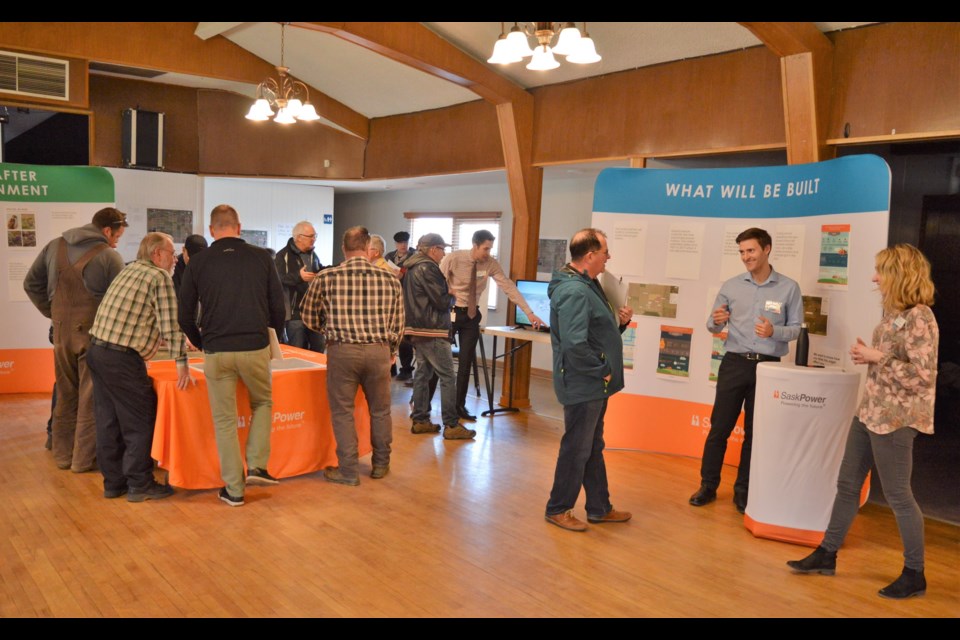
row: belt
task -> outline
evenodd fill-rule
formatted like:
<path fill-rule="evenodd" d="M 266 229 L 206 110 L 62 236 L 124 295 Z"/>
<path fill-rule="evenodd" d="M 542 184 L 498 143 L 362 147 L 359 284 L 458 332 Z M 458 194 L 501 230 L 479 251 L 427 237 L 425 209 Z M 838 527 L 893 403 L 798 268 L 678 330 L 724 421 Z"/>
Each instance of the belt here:
<path fill-rule="evenodd" d="M 781 357 L 749 352 L 745 353 L 731 352 L 727 352 L 732 355 L 740 357 L 747 360 L 763 362 L 772 361 L 781 362 Z"/>
<path fill-rule="evenodd" d="M 453 306 L 454 310 L 464 311 L 468 311 L 470 307 L 462 306 Z M 479 308 L 479 305 L 473 308 Z"/>
<path fill-rule="evenodd" d="M 140 355 L 138 351 L 132 348 L 104 341 L 98 338 L 91 337 L 91 344 L 99 346 L 103 348 L 115 351 L 134 354 L 140 357 Z"/>
<path fill-rule="evenodd" d="M 365 343 L 356 343 L 339 341 L 335 341 L 327 340 L 326 343 L 327 346 L 352 345 L 357 346 L 390 346 L 390 343 L 386 341 L 373 342 Z"/>

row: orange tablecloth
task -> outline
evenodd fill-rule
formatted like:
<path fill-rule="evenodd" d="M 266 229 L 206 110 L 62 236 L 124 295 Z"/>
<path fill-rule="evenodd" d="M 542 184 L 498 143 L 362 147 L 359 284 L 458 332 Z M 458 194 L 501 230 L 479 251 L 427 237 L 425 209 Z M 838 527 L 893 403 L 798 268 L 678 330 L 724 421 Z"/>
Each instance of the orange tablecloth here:
<path fill-rule="evenodd" d="M 171 361 L 148 362 L 148 369 L 158 396 L 158 410 L 151 455 L 168 472 L 170 485 L 190 489 L 209 489 L 223 486 L 205 380 L 201 372 L 191 371 L 197 381 L 197 385 L 182 392 L 176 388 L 175 364 Z M 279 478 L 311 473 L 337 463 L 336 448 L 326 390 L 327 370 L 323 369 L 273 371 L 273 414 L 269 474 Z M 355 414 L 360 456 L 370 452 L 370 419 L 362 391 L 358 391 Z M 237 397 L 239 411 L 238 430 L 241 448 L 244 452 L 250 418 L 249 400 L 245 386 L 239 382 Z M 325 364 L 326 356 L 282 344 L 283 355 Z M 202 359 L 191 359 L 190 364 L 202 364 Z"/>

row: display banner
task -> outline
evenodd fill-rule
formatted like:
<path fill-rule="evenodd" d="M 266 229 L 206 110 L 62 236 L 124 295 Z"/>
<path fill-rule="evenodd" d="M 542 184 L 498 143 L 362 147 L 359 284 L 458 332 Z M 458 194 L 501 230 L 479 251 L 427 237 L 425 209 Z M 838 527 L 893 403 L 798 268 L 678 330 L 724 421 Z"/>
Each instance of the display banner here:
<path fill-rule="evenodd" d="M 817 326 L 810 336 L 810 364 L 856 370 L 846 353 L 859 336 L 868 341 L 881 315 L 880 298 L 871 281 L 876 253 L 887 246 L 891 172 L 883 159 L 869 154 L 804 165 L 752 168 L 670 170 L 606 168 L 596 179 L 592 224 L 606 233 L 611 257 L 607 266 L 643 304 L 634 308 L 633 368 L 623 391 L 611 397 L 605 422 L 605 440 L 608 447 L 649 450 L 701 457 L 716 389 L 715 375 L 716 339 L 706 328 L 718 288 L 729 278 L 746 273 L 734 238 L 751 226 L 767 229 L 773 240 L 770 263 L 778 271 L 797 281 L 803 293 L 805 318 Z M 743 430 L 738 426 L 728 445 L 727 462 L 737 463 Z M 657 300 L 657 291 L 669 291 L 669 300 Z M 793 342 L 785 361 L 793 362 Z"/>
<path fill-rule="evenodd" d="M 47 243 L 69 229 L 89 223 L 96 212 L 106 206 L 114 206 L 114 179 L 106 169 L 94 167 L 70 167 L 0 163 L 0 201 L 6 233 L 0 252 L 0 262 L 6 271 L 0 289 L 4 310 L 0 317 L 0 393 L 48 392 L 52 389 L 54 378 L 52 350 L 48 338 L 50 321 L 41 314 L 28 299 L 23 289 L 23 279 L 39 253 Z"/>

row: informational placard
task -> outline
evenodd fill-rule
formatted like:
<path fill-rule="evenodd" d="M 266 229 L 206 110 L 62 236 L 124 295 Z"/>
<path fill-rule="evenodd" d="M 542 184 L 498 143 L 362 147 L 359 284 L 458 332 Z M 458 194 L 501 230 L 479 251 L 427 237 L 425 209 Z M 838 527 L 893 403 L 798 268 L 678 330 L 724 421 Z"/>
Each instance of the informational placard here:
<path fill-rule="evenodd" d="M 765 229 L 773 239 L 770 263 L 776 271 L 797 281 L 808 302 L 804 309 L 811 323 L 810 350 L 812 362 L 863 372 L 850 361 L 848 352 L 857 335 L 869 336 L 881 316 L 880 299 L 872 282 L 874 255 L 887 245 L 890 192 L 890 169 L 880 157 L 860 154 L 820 163 L 777 167 L 673 170 L 615 168 L 602 171 L 596 181 L 592 225 L 612 237 L 609 267 L 631 285 L 678 286 L 676 315 L 662 322 L 640 315 L 644 307 L 634 295 L 636 330 L 633 375 L 627 376 L 625 389 L 611 397 L 605 424 L 607 446 L 661 451 L 700 457 L 715 395 L 718 364 L 725 346 L 706 326 L 720 286 L 731 277 L 748 277 L 735 238 L 750 226 Z M 677 258 L 699 243 L 699 276 L 694 279 Z M 728 462 L 737 463 L 739 451 L 734 438 L 728 448 Z M 792 342 L 783 361 L 794 361 Z"/>
<path fill-rule="evenodd" d="M 91 167 L 67 167 L 0 163 L 0 218 L 6 226 L 5 240 L 0 243 L 0 265 L 7 270 L 1 281 L 0 299 L 5 301 L 4 310 L 0 317 L 0 393 L 51 391 L 53 375 L 53 358 L 48 338 L 50 323 L 30 302 L 23 289 L 24 278 L 42 249 L 65 231 L 89 223 L 97 211 L 106 206 L 114 206 L 114 180 L 106 169 Z"/>

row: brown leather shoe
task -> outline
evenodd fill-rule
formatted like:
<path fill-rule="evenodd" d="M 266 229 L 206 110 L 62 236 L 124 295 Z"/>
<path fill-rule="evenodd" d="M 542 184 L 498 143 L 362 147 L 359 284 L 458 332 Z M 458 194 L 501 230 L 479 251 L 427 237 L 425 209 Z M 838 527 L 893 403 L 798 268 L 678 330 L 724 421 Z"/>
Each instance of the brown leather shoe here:
<path fill-rule="evenodd" d="M 549 522 L 567 530 L 582 532 L 587 530 L 588 526 L 573 515 L 572 510 L 568 510 L 559 514 L 549 515 L 545 515 L 545 519 Z"/>
<path fill-rule="evenodd" d="M 611 510 L 601 518 L 593 518 L 588 515 L 587 519 L 591 524 L 612 523 L 620 523 L 629 521 L 632 517 L 632 513 L 623 511 L 619 511 L 611 507 Z"/>

